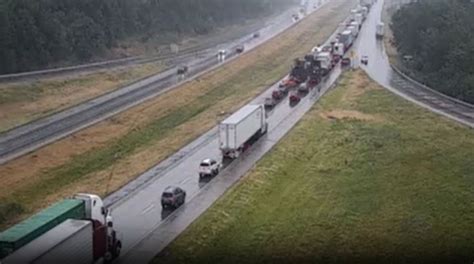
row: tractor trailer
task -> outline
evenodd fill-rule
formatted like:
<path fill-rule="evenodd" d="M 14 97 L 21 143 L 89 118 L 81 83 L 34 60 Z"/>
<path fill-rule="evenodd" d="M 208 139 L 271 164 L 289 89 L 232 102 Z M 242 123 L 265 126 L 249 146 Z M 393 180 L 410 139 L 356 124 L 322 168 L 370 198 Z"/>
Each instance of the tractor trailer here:
<path fill-rule="evenodd" d="M 267 132 L 267 123 L 264 105 L 247 105 L 227 118 L 219 124 L 219 147 L 222 153 L 224 159 L 236 159 L 240 154 L 242 152 L 255 141 Z"/>
<path fill-rule="evenodd" d="M 376 37 L 381 39 L 382 38 L 384 37 L 384 23 L 380 22 L 376 25 Z"/>
<path fill-rule="evenodd" d="M 102 260 L 108 262 L 119 256 L 122 245 L 113 227 L 113 221 L 101 198 L 92 194 L 78 194 L 70 199 L 66 199 L 54 204 L 20 223 L 0 233 L 0 257 L 2 264 L 31 263 L 94 263 Z M 82 258 L 74 258 L 75 254 L 81 254 Z M 65 261 L 73 256 L 74 261 Z M 51 262 L 55 259 L 59 260 Z"/>

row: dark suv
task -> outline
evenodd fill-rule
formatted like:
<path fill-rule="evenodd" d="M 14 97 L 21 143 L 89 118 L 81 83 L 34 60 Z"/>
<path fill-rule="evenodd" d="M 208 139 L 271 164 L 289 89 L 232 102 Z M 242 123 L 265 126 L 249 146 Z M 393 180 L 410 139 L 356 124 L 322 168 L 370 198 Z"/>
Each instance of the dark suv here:
<path fill-rule="evenodd" d="M 185 203 L 186 192 L 180 188 L 179 187 L 169 186 L 164 190 L 162 194 L 161 199 L 162 208 L 165 209 L 169 207 L 177 208 L 183 204 Z"/>

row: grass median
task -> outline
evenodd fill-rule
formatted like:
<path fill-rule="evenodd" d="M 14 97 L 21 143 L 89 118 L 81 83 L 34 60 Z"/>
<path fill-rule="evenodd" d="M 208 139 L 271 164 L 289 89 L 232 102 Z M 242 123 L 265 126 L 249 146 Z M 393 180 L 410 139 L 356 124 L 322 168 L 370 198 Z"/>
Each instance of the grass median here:
<path fill-rule="evenodd" d="M 355 1 L 333 0 L 320 10 L 290 30 L 254 50 L 219 68 L 197 79 L 130 110 L 74 135 L 0 167 L 0 203 L 6 208 L 15 208 L 15 210 L 0 209 L 0 226 L 4 227 L 25 217 L 54 201 L 77 192 L 83 191 L 105 195 L 119 188 L 144 171 L 173 153 L 186 144 L 214 126 L 221 117 L 218 113 L 229 113 L 237 109 L 286 74 L 294 59 L 303 55 L 315 45 L 327 39 L 349 12 Z"/>
<path fill-rule="evenodd" d="M 327 94 L 268 155 L 263 158 L 252 171 L 222 197 L 155 259 L 153 263 L 384 263 L 466 263 L 471 261 L 474 248 L 474 230 L 472 226 L 474 218 L 474 172 L 471 167 L 474 162 L 474 135 L 471 130 L 410 103 L 373 84 L 362 71 L 345 74 L 339 86 Z"/>
<path fill-rule="evenodd" d="M 80 76 L 76 76 L 46 79 L 39 81 L 0 85 L 0 132 L 5 131 L 14 127 L 48 115 L 114 90 L 118 87 L 128 84 L 148 76 L 158 73 L 166 68 L 163 62 L 155 62 L 135 66 L 130 69 L 120 69 L 104 70 L 94 73 L 84 74 Z"/>

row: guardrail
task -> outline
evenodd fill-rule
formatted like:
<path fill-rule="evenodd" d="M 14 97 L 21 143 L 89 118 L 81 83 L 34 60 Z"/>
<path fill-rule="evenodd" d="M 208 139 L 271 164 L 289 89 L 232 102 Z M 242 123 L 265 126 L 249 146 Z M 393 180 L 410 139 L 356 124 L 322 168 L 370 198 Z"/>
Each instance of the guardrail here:
<path fill-rule="evenodd" d="M 403 71 L 396 66 L 391 63 L 389 63 L 391 68 L 402 77 L 408 81 L 428 91 L 436 94 L 442 97 L 452 101 L 456 103 L 470 108 L 474 108 L 474 105 L 463 101 L 453 97 L 449 96 L 438 91 L 423 84 L 404 73 Z"/>

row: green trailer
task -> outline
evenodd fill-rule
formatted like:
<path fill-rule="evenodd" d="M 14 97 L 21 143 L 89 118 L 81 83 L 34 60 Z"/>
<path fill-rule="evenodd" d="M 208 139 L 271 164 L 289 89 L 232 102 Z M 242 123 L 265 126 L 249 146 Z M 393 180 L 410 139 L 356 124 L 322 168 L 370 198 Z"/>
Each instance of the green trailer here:
<path fill-rule="evenodd" d="M 47 208 L 22 222 L 0 233 L 0 259 L 21 247 L 45 233 L 61 223 L 67 219 L 81 219 L 85 218 L 86 212 L 85 202 L 83 200 L 75 199 L 65 199 Z"/>

